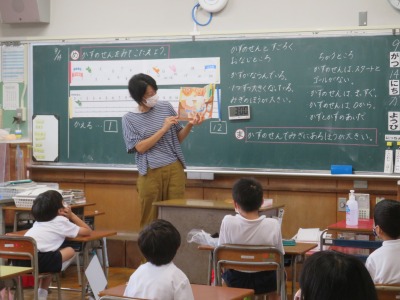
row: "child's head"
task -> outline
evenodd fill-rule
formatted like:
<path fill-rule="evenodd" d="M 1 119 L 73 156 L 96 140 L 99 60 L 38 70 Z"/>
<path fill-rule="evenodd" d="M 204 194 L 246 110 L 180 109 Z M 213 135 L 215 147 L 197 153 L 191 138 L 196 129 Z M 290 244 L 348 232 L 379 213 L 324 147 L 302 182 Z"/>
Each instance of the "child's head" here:
<path fill-rule="evenodd" d="M 375 207 L 374 214 L 374 218 L 375 226 L 379 226 L 379 229 L 383 231 L 389 238 L 394 239 L 400 239 L 400 202 L 395 200 L 386 199 L 377 203 Z"/>
<path fill-rule="evenodd" d="M 181 237 L 178 231 L 170 222 L 161 219 L 157 219 L 148 225 L 140 232 L 138 240 L 138 245 L 140 249 L 146 260 L 155 265 L 158 266 L 167 264 L 171 262 L 175 256 L 177 251 L 180 246 L 181 242 Z"/>
<path fill-rule="evenodd" d="M 59 210 L 64 207 L 63 204 L 63 198 L 61 194 L 57 191 L 53 190 L 49 190 L 42 193 L 37 196 L 33 203 L 32 209 L 31 211 L 33 216 L 36 221 L 43 222 L 49 221 L 55 218 L 59 214 Z"/>
<path fill-rule="evenodd" d="M 300 300 L 334 300 L 338 299 L 345 300 L 376 300 L 377 298 L 374 284 L 369 273 L 364 264 L 360 259 L 353 256 L 333 251 L 322 251 L 315 253 L 305 260 L 301 273 L 299 281 L 301 293 Z"/>
<path fill-rule="evenodd" d="M 252 178 L 241 178 L 235 183 L 233 187 L 232 194 L 233 199 L 242 210 L 246 212 L 258 211 L 261 206 L 263 202 L 263 192 L 261 184 L 256 180 Z"/>

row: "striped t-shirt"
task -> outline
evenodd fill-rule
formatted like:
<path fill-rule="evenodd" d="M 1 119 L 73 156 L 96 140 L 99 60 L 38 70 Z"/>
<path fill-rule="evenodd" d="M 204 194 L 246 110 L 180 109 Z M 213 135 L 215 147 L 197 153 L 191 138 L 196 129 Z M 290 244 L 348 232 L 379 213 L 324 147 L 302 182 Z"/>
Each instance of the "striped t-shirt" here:
<path fill-rule="evenodd" d="M 166 101 L 160 101 L 152 108 L 146 112 L 129 112 L 122 117 L 122 127 L 124 139 L 128 153 L 135 152 L 136 162 L 138 169 L 140 175 L 146 175 L 148 168 L 154 169 L 168 165 L 179 159 L 185 168 L 185 163 L 183 153 L 178 138 L 178 132 L 184 127 L 179 123 L 173 125 L 152 148 L 142 154 L 138 153 L 135 148 L 138 143 L 154 135 L 157 131 L 161 129 L 166 118 L 172 116 L 176 116 L 176 113 L 170 103 Z"/>

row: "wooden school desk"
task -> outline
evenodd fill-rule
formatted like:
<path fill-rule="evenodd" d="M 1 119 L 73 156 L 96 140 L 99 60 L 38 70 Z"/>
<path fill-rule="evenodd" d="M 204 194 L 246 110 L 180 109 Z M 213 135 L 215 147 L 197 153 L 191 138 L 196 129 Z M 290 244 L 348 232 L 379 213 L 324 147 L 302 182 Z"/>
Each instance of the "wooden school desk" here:
<path fill-rule="evenodd" d="M 330 225 L 326 228 L 329 230 L 333 230 L 339 232 L 353 232 L 357 234 L 366 234 L 371 235 L 374 233 L 372 232 L 374 225 L 374 220 L 372 219 L 359 219 L 358 225 L 354 226 L 350 226 L 346 225 L 346 221 L 344 220 L 338 222 Z"/>
<path fill-rule="evenodd" d="M 22 286 L 20 275 L 27 274 L 31 273 L 34 270 L 30 267 L 9 266 L 1 265 L 0 268 L 0 280 L 4 280 L 6 279 L 18 277 L 17 280 L 17 287 L 16 294 L 18 299 L 23 299 L 23 295 Z"/>
<path fill-rule="evenodd" d="M 206 299 L 215 300 L 243 300 L 243 298 L 248 297 L 254 296 L 254 290 L 250 289 L 233 288 L 225 287 L 191 284 L 192 289 L 195 300 L 202 300 Z M 99 296 L 111 296 L 122 297 L 126 287 L 126 283 L 121 285 L 104 290 L 99 293 Z"/>
<path fill-rule="evenodd" d="M 292 297 L 294 296 L 297 276 L 296 265 L 300 258 L 304 258 L 306 253 L 311 250 L 317 247 L 319 245 L 315 243 L 297 243 L 293 246 L 284 246 L 285 255 L 290 256 L 291 258 L 291 264 L 292 286 Z M 200 250 L 204 250 L 209 251 L 208 284 L 211 284 L 211 274 L 213 267 L 213 253 L 214 247 L 206 245 L 201 245 L 197 247 Z"/>
<path fill-rule="evenodd" d="M 4 234 L 5 232 L 5 218 L 3 208 L 14 204 L 15 203 L 13 199 L 1 199 L 0 202 L 0 234 Z"/>
<path fill-rule="evenodd" d="M 207 284 L 208 262 L 208 257 L 206 252 L 198 251 L 196 243 L 186 243 L 187 233 L 192 229 L 202 229 L 211 234 L 219 232 L 222 220 L 226 214 L 235 214 L 233 200 L 218 201 L 214 200 L 180 199 L 175 200 L 168 200 L 153 203 L 158 209 L 158 218 L 170 221 L 177 229 L 181 235 L 182 243 L 173 261 L 188 277 L 191 283 L 202 284 Z M 261 214 L 268 216 L 266 217 L 278 216 L 279 209 L 284 207 L 284 205 L 273 205 L 259 209 Z"/>
<path fill-rule="evenodd" d="M 13 226 L 13 230 L 15 233 L 18 229 L 18 223 L 19 219 L 22 214 L 31 216 L 26 218 L 31 219 L 33 220 L 33 216 L 30 215 L 30 214 L 31 208 L 23 207 L 16 207 L 15 204 L 13 205 L 7 206 L 3 206 L 2 209 L 2 213 L 4 213 L 4 211 L 11 211 L 15 212 Z M 82 204 L 75 204 L 71 205 L 71 209 L 80 217 L 84 217 L 85 207 L 89 206 L 93 206 L 96 204 L 94 203 L 84 203 Z"/>
<path fill-rule="evenodd" d="M 296 272 L 297 263 L 300 259 L 304 259 L 306 253 L 311 250 L 317 247 L 319 245 L 315 243 L 296 243 L 296 245 L 292 246 L 284 246 L 285 255 L 290 256 L 291 256 L 291 272 L 292 280 L 291 297 L 293 298 L 295 294 L 296 290 L 294 289 L 296 288 L 297 270 Z"/>
<path fill-rule="evenodd" d="M 84 272 L 89 264 L 89 254 L 91 247 L 91 241 L 99 241 L 102 251 L 102 256 L 103 262 L 102 262 L 104 274 L 107 276 L 106 255 L 106 251 L 104 242 L 104 238 L 118 234 L 116 231 L 108 230 L 93 230 L 89 236 L 82 236 L 74 238 L 67 238 L 67 240 L 77 242 L 81 242 L 83 247 L 83 266 L 81 276 L 82 280 L 81 291 L 81 299 L 84 300 L 86 295 L 85 294 L 86 284 L 87 282 L 86 277 Z M 18 235 L 20 236 L 25 234 L 27 230 L 22 230 L 24 231 L 20 231 L 9 233 L 6 235 Z"/>
<path fill-rule="evenodd" d="M 383 241 L 374 240 L 373 235 L 374 219 L 359 219 L 358 225 L 354 226 L 347 226 L 345 220 L 329 225 L 326 230 L 321 232 L 321 240 L 320 247 L 322 251 L 324 245 L 328 245 L 329 249 L 337 251 L 356 256 L 363 260 L 365 260 L 371 252 L 380 247 Z M 349 240 L 333 238 L 331 239 L 327 238 L 323 238 L 323 234 L 328 231 L 333 231 L 337 233 L 344 232 L 352 232 L 356 234 L 362 234 L 370 236 L 370 240 Z"/>
<path fill-rule="evenodd" d="M 95 221 L 96 217 L 100 216 L 105 215 L 105 212 L 103 211 L 96 211 L 98 210 L 93 211 L 89 211 L 85 209 L 84 211 L 83 220 L 93 228 L 91 229 L 95 229 Z"/>

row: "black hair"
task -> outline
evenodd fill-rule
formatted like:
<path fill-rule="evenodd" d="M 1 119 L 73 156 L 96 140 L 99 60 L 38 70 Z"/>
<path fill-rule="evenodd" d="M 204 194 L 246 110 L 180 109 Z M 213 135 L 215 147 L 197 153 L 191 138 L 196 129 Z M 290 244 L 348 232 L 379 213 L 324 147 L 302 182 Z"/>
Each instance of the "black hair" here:
<path fill-rule="evenodd" d="M 379 225 L 380 229 L 392 239 L 396 239 L 400 238 L 400 202 L 395 200 L 389 199 L 384 199 L 376 204 L 374 211 L 374 219 L 375 225 Z"/>
<path fill-rule="evenodd" d="M 151 86 L 156 92 L 158 89 L 157 84 L 155 80 L 150 76 L 146 74 L 140 73 L 135 75 L 129 80 L 128 87 L 129 92 L 132 98 L 139 104 L 142 102 L 148 86 Z"/>
<path fill-rule="evenodd" d="M 44 222 L 49 221 L 55 218 L 58 214 L 58 210 L 63 207 L 63 198 L 61 194 L 57 191 L 53 190 L 49 190 L 42 193 L 37 196 L 33 203 L 32 207 L 31 212 L 35 220 L 40 222 Z"/>
<path fill-rule="evenodd" d="M 301 292 L 301 300 L 378 300 L 374 284 L 370 275 L 363 262 L 359 259 L 353 256 L 338 252 L 332 251 L 321 251 L 315 253 L 305 260 L 301 273 L 299 281 Z"/>
<path fill-rule="evenodd" d="M 171 262 L 175 256 L 177 251 L 180 246 L 181 242 L 181 237 L 178 231 L 170 222 L 161 219 L 157 219 L 148 225 L 140 232 L 138 240 L 138 246 L 146 260 L 155 265 L 158 266 L 167 264 Z"/>
<path fill-rule="evenodd" d="M 240 207 L 243 211 L 248 212 L 259 210 L 263 202 L 263 190 L 261 185 L 258 181 L 253 178 L 240 178 L 234 185 L 232 191 L 232 195 L 233 199 Z"/>

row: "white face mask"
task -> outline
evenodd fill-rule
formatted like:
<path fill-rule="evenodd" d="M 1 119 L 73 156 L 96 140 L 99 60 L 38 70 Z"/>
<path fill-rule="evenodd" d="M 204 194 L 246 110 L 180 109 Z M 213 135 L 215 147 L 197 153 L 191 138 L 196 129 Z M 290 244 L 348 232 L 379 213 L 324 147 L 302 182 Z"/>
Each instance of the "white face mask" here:
<path fill-rule="evenodd" d="M 148 107 L 150 108 L 155 106 L 156 105 L 159 98 L 157 94 L 156 94 L 151 97 L 150 97 L 143 101 L 143 104 Z"/>

